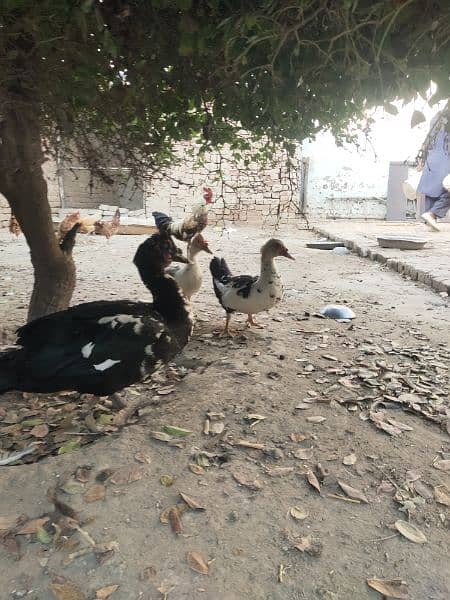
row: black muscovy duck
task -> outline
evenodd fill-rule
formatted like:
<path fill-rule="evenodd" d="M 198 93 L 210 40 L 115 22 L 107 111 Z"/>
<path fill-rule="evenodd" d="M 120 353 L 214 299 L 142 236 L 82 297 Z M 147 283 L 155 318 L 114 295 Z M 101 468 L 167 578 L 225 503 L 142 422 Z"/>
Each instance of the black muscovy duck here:
<path fill-rule="evenodd" d="M 29 323 L 19 329 L 17 344 L 20 348 L 0 354 L 0 393 L 12 390 L 49 393 L 64 390 L 70 390 L 102 396 L 112 394 L 147 377 L 162 363 L 168 362 L 186 345 L 193 330 L 193 321 L 188 303 L 174 279 L 163 271 L 173 261 L 188 262 L 167 233 L 161 232 L 153 235 L 140 245 L 134 257 L 134 262 L 144 283 L 153 295 L 153 303 L 135 302 L 126 300 L 112 301 L 98 301 L 81 304 L 36 320 Z"/>

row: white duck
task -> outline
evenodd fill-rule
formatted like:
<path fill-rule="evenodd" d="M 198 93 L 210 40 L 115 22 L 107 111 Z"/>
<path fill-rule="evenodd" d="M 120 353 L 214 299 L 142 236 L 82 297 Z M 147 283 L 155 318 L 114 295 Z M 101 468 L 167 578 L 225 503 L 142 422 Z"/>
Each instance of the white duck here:
<path fill-rule="evenodd" d="M 201 267 L 197 260 L 197 255 L 202 251 L 212 254 L 212 252 L 209 248 L 208 243 L 203 237 L 201 233 L 197 233 L 188 244 L 187 253 L 187 257 L 191 263 L 182 266 L 180 269 L 178 265 L 171 265 L 165 269 L 165 272 L 174 278 L 188 300 L 199 291 L 202 281 L 202 272 Z"/>
<path fill-rule="evenodd" d="M 282 241 L 272 238 L 261 247 L 261 268 L 259 276 L 251 276 L 247 275 L 233 276 L 224 259 L 215 257 L 211 260 L 210 269 L 213 279 L 213 285 L 215 293 L 220 303 L 226 312 L 226 322 L 223 334 L 231 335 L 229 325 L 232 313 L 237 311 L 248 315 L 247 326 L 263 327 L 254 320 L 254 314 L 268 310 L 278 303 L 282 297 L 283 289 L 281 278 L 276 269 L 274 258 L 280 256 L 295 260 L 289 253 Z"/>

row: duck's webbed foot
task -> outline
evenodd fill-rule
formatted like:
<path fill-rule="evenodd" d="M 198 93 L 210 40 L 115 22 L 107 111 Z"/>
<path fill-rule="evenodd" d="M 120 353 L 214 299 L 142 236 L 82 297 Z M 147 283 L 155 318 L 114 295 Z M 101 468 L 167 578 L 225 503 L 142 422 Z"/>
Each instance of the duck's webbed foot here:
<path fill-rule="evenodd" d="M 248 314 L 247 320 L 246 322 L 246 326 L 249 327 L 253 326 L 264 330 L 265 326 L 257 322 L 252 314 Z"/>

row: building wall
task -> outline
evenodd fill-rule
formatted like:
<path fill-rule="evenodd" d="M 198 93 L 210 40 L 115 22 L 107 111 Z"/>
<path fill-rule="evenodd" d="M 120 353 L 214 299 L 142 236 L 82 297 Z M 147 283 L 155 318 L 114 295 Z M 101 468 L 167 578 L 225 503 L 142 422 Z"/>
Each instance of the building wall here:
<path fill-rule="evenodd" d="M 114 183 L 110 185 L 98 179 L 92 179 L 87 168 L 61 168 L 62 203 L 64 209 L 78 209 L 85 210 L 96 209 L 101 205 L 112 205 L 134 210 L 143 209 L 143 192 L 134 185 L 134 181 L 125 173 L 114 171 L 109 172 Z"/>
<path fill-rule="evenodd" d="M 357 137 L 357 144 L 345 144 L 338 147 L 331 133 L 320 133 L 315 140 L 304 142 L 301 147 L 302 156 L 309 160 L 308 182 L 306 194 L 306 213 L 313 218 L 349 218 L 382 219 L 386 218 L 386 205 L 389 168 L 390 162 L 399 161 L 414 160 L 427 133 L 431 119 L 442 107 L 442 103 L 429 107 L 425 100 L 417 100 L 405 106 L 400 102 L 394 103 L 398 111 L 397 115 L 388 114 L 381 108 L 372 112 L 373 122 L 370 133 L 370 141 L 360 132 Z M 411 118 L 414 110 L 422 111 L 427 120 L 411 129 Z"/>

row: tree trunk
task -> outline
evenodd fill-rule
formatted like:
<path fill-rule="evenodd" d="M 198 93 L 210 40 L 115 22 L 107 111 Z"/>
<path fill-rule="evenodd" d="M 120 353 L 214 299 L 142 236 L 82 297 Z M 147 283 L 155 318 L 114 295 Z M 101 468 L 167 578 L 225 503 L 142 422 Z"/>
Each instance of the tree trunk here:
<path fill-rule="evenodd" d="M 71 247 L 67 252 L 61 249 L 55 236 L 47 194 L 47 185 L 43 175 L 42 166 L 45 160 L 42 147 L 38 116 L 29 103 L 10 102 L 3 114 L 0 123 L 0 191 L 6 198 L 23 231 L 30 250 L 31 260 L 34 270 L 34 285 L 28 313 L 28 321 L 67 308 L 70 302 L 76 281 L 75 267 L 71 254 Z"/>

